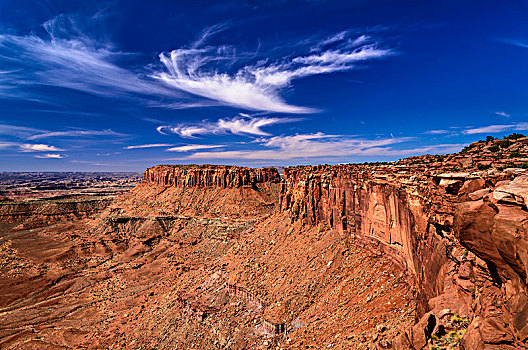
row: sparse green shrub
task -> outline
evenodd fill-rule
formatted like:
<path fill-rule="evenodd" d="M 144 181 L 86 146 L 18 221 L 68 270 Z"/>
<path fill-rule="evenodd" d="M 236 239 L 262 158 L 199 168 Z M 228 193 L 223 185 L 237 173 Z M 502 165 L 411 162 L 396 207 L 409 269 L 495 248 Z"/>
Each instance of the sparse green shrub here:
<path fill-rule="evenodd" d="M 502 148 L 507 148 L 513 144 L 513 142 L 508 139 L 504 139 L 506 140 L 503 140 L 499 142 L 499 146 Z"/>
<path fill-rule="evenodd" d="M 510 153 L 510 158 L 520 157 L 521 155 L 519 151 L 514 151 Z"/>
<path fill-rule="evenodd" d="M 508 136 L 504 137 L 504 139 L 511 140 L 517 140 L 517 139 L 525 137 L 525 135 L 518 133 L 514 133 Z"/>
<path fill-rule="evenodd" d="M 469 251 L 467 248 L 465 248 L 462 255 L 463 257 L 463 259 L 467 259 Z"/>
<path fill-rule="evenodd" d="M 524 162 L 522 163 L 520 163 L 516 165 L 519 168 L 528 169 L 528 163 Z"/>
<path fill-rule="evenodd" d="M 482 164 L 478 164 L 477 166 L 478 170 L 486 170 L 492 167 L 491 166 L 491 165 Z"/>
<path fill-rule="evenodd" d="M 486 142 L 490 142 L 494 140 L 494 137 L 492 136 L 486 136 Z"/>
<path fill-rule="evenodd" d="M 463 321 L 462 317 L 458 314 L 455 314 L 451 317 L 450 322 L 453 323 L 459 323 Z"/>
<path fill-rule="evenodd" d="M 494 145 L 490 147 L 489 146 L 489 150 L 494 153 L 499 151 L 499 149 L 500 149 L 498 145 Z"/>
<path fill-rule="evenodd" d="M 468 151 L 472 148 L 469 146 L 467 146 L 463 148 L 460 152 L 461 153 L 467 153 L 467 151 Z"/>

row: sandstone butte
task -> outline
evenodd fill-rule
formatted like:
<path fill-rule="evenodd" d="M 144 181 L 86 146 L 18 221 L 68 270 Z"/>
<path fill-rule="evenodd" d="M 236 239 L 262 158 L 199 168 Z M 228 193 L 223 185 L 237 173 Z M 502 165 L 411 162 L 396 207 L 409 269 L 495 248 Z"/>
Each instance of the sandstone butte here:
<path fill-rule="evenodd" d="M 528 173 L 528 138 L 515 134 L 506 140 L 477 141 L 455 155 L 411 157 L 392 163 L 287 167 L 282 178 L 275 168 L 256 169 L 228 166 L 184 166 L 162 165 L 146 169 L 142 183 L 116 200 L 33 204 L 5 203 L 0 206 L 3 233 L 0 254 L 0 349 L 309 349 L 528 349 Z"/>

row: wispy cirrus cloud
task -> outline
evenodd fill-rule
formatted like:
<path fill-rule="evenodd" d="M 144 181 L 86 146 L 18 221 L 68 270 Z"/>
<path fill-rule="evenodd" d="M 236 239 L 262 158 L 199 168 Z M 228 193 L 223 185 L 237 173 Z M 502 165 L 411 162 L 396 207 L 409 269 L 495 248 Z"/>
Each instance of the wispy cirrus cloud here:
<path fill-rule="evenodd" d="M 214 134 L 218 135 L 225 134 L 248 135 L 265 136 L 271 135 L 262 129 L 264 127 L 279 124 L 299 121 L 299 118 L 256 117 L 245 114 L 241 114 L 232 118 L 223 118 L 219 119 L 215 122 L 210 122 L 206 121 L 197 123 L 181 123 L 173 125 L 161 126 L 157 127 L 157 131 L 162 134 L 173 133 L 185 138 L 193 138 L 199 135 L 209 135 Z"/>
<path fill-rule="evenodd" d="M 7 98 L 22 98 L 45 102 L 26 88 L 33 86 L 51 86 L 71 89 L 109 98 L 127 98 L 143 105 L 178 109 L 222 105 L 251 110 L 287 113 L 311 113 L 319 111 L 314 108 L 287 103 L 281 94 L 285 88 L 291 87 L 293 80 L 311 76 L 349 71 L 357 68 L 358 64 L 375 60 L 395 54 L 394 50 L 387 48 L 370 36 L 362 35 L 355 37 L 348 30 L 322 38 L 306 38 L 303 45 L 290 45 L 292 49 L 288 55 L 274 56 L 270 51 L 243 52 L 233 45 L 206 46 L 207 39 L 219 32 L 228 29 L 228 25 L 222 24 L 206 28 L 192 44 L 159 54 L 160 64 L 131 65 L 128 61 L 140 55 L 118 51 L 106 38 L 94 38 L 85 34 L 80 28 L 97 26 L 95 22 L 88 25 L 75 16 L 60 15 L 44 23 L 45 35 L 30 34 L 24 35 L 0 34 L 0 96 Z"/>
<path fill-rule="evenodd" d="M 524 131 L 528 129 L 528 122 L 516 122 L 515 123 L 505 124 L 494 124 L 485 126 L 477 127 L 473 126 L 459 127 L 452 127 L 449 129 L 444 129 L 430 130 L 423 132 L 423 134 L 430 135 L 445 135 L 449 134 L 450 136 L 463 135 L 486 134 L 486 133 L 491 134 L 502 132 Z M 508 117 L 506 118 L 512 117 L 508 114 L 503 112 L 496 112 L 497 115 Z"/>
<path fill-rule="evenodd" d="M 498 39 L 498 41 L 511 45 L 524 48 L 528 48 L 528 40 L 523 40 L 507 38 L 501 38 L 503 39 Z"/>
<path fill-rule="evenodd" d="M 141 149 L 150 148 L 169 147 L 174 145 L 172 144 L 159 143 L 157 144 L 149 144 L 133 145 L 124 147 L 124 149 L 130 150 L 131 149 Z"/>
<path fill-rule="evenodd" d="M 249 150 L 218 151 L 204 152 L 197 152 L 187 157 L 187 159 L 233 159 L 256 160 L 278 160 L 282 161 L 296 159 L 325 158 L 332 157 L 337 158 L 341 157 L 364 156 L 387 155 L 399 155 L 406 152 L 392 149 L 389 146 L 409 141 L 413 139 L 409 137 L 393 138 L 368 139 L 348 136 L 344 135 L 330 135 L 319 132 L 311 134 L 300 134 L 257 139 L 254 144 L 259 147 Z"/>
<path fill-rule="evenodd" d="M 225 145 L 207 145 L 194 144 L 190 145 L 187 145 L 174 147 L 167 149 L 167 151 L 176 152 L 186 152 L 203 149 L 211 149 L 225 147 Z"/>
<path fill-rule="evenodd" d="M 61 149 L 55 146 L 44 144 L 20 144 L 19 147 L 20 151 L 25 152 L 49 152 L 60 151 L 64 151 L 64 149 Z"/>
<path fill-rule="evenodd" d="M 60 159 L 65 158 L 60 154 L 45 154 L 43 155 L 36 155 L 35 158 L 46 159 Z"/>
<path fill-rule="evenodd" d="M 45 132 L 30 136 L 26 139 L 31 140 L 36 140 L 45 138 L 62 137 L 99 137 L 103 136 L 122 137 L 129 136 L 129 135 L 113 131 L 109 129 L 105 130 L 95 130 L 73 129 L 75 130 L 59 131 Z"/>
<path fill-rule="evenodd" d="M 473 128 L 469 128 L 461 132 L 467 135 L 479 134 L 490 133 L 490 134 L 508 131 L 523 131 L 528 130 L 528 122 L 518 122 L 520 123 L 504 124 L 499 124 Z"/>
<path fill-rule="evenodd" d="M 128 134 L 120 133 L 110 129 L 100 130 L 94 130 L 77 128 L 73 128 L 65 130 L 53 131 L 29 127 L 7 124 L 0 124 L 0 135 L 14 136 L 23 139 L 32 141 L 47 138 L 70 138 L 75 137 L 75 138 L 98 137 L 128 137 Z"/>
<path fill-rule="evenodd" d="M 142 95 L 168 97 L 178 97 L 182 95 L 176 91 L 165 87 L 146 76 L 146 72 L 136 72 L 120 67 L 118 62 L 128 57 L 132 54 L 115 51 L 107 41 L 94 39 L 83 34 L 78 28 L 79 20 L 72 16 L 62 15 L 45 22 L 43 26 L 48 36 L 38 36 L 34 34 L 22 35 L 0 34 L 0 64 L 11 69 L 2 70 L 0 77 L 0 94 L 4 96 L 29 97 L 28 93 L 23 93 L 20 88 L 37 84 L 62 87 L 107 97 L 124 97 L 138 94 Z"/>
<path fill-rule="evenodd" d="M 281 97 L 280 92 L 286 87 L 290 86 L 293 80 L 315 75 L 349 71 L 356 68 L 356 64 L 389 56 L 395 53 L 392 49 L 386 49 L 366 36 L 361 36 L 351 41 L 346 39 L 349 33 L 345 31 L 324 39 L 306 52 L 295 52 L 288 57 L 277 59 L 264 58 L 253 64 L 241 64 L 240 55 L 234 55 L 234 48 L 224 46 L 216 47 L 201 47 L 205 40 L 200 41 L 199 45 L 193 45 L 189 48 L 181 48 L 160 54 L 160 60 L 167 70 L 156 72 L 152 76 L 169 86 L 225 105 L 252 110 L 287 113 L 314 113 L 317 109 L 289 104 Z M 229 71 L 234 65 L 238 65 L 238 69 Z"/>
<path fill-rule="evenodd" d="M 447 134 L 453 131 L 451 130 L 437 129 L 435 130 L 429 130 L 425 132 L 424 133 L 424 134 L 431 135 L 440 135 Z"/>
<path fill-rule="evenodd" d="M 507 117 L 507 118 L 511 117 L 511 115 L 503 111 L 498 111 L 500 112 L 495 112 L 495 114 L 500 116 Z"/>

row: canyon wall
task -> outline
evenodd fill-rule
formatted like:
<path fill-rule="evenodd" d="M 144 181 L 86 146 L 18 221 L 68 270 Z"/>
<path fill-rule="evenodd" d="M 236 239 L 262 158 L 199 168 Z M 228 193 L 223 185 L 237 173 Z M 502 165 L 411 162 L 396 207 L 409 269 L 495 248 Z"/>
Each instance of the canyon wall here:
<path fill-rule="evenodd" d="M 396 348 L 422 349 L 428 346 L 458 345 L 465 349 L 502 349 L 525 348 L 528 337 L 528 300 L 527 287 L 528 265 L 528 176 L 521 176 L 526 170 L 518 169 L 442 173 L 449 167 L 412 165 L 337 165 L 286 168 L 281 190 L 280 209 L 288 213 L 292 221 L 301 220 L 304 224 L 327 226 L 341 233 L 343 238 L 390 256 L 399 268 L 407 271 L 416 291 L 418 317 L 415 326 L 403 331 L 399 339 L 392 345 Z"/>
<path fill-rule="evenodd" d="M 471 200 L 461 203 L 457 206 L 456 225 L 457 236 L 461 243 L 483 260 L 489 274 L 489 280 L 485 282 L 485 287 L 477 292 L 473 307 L 475 311 L 475 317 L 468 330 L 468 334 L 462 341 L 467 349 L 488 348 L 490 343 L 502 349 L 526 348 L 528 338 L 528 175 L 522 175 L 513 179 L 499 182 L 490 188 L 484 188 Z"/>
<path fill-rule="evenodd" d="M 142 186 L 156 185 L 179 189 L 246 189 L 258 193 L 259 187 L 272 183 L 280 187 L 278 202 L 270 199 L 269 203 L 276 203 L 276 214 L 286 214 L 292 222 L 302 222 L 305 226 L 336 230 L 347 244 L 361 245 L 368 250 L 387 256 L 393 261 L 396 270 L 405 271 L 412 286 L 417 304 L 416 325 L 402 331 L 401 336 L 393 343 L 394 348 L 416 349 L 453 342 L 467 349 L 487 347 L 500 349 L 524 346 L 527 337 L 528 301 L 526 284 L 528 260 L 526 197 L 528 183 L 521 175 L 525 170 L 479 170 L 472 168 L 474 158 L 458 154 L 445 161 L 414 159 L 415 164 L 405 160 L 398 164 L 314 166 L 301 166 L 286 168 L 282 181 L 274 168 L 257 169 L 217 166 L 157 166 L 146 170 Z M 270 198 L 278 193 L 269 191 Z"/>
<path fill-rule="evenodd" d="M 229 188 L 250 187 L 260 183 L 270 182 L 275 183 L 280 182 L 280 176 L 276 168 L 269 167 L 265 168 L 252 168 L 232 166 L 196 165 L 185 166 L 157 165 L 146 170 L 143 179 L 143 183 L 151 183 L 164 186 L 171 186 L 181 188 L 212 187 Z"/>
<path fill-rule="evenodd" d="M 93 215 L 103 210 L 112 202 L 113 198 L 102 197 L 84 198 L 62 200 L 42 200 L 22 201 L 4 202 L 0 203 L 0 222 L 5 223 L 20 223 L 26 221 L 27 227 L 39 227 L 48 225 L 54 223 L 83 218 Z"/>
<path fill-rule="evenodd" d="M 351 240 L 372 246 L 391 256 L 400 268 L 408 271 L 418 287 L 418 296 L 421 301 L 421 313 L 427 310 L 427 300 L 437 295 L 442 289 L 442 281 L 448 259 L 446 252 L 451 243 L 444 236 L 452 235 L 452 227 L 454 207 L 452 198 L 441 191 L 436 190 L 432 179 L 418 173 L 412 174 L 403 167 L 397 173 L 388 168 L 379 167 L 375 170 L 371 167 L 359 165 L 338 165 L 336 166 L 322 166 L 286 168 L 284 182 L 282 186 L 280 204 L 281 210 L 289 212 L 293 220 L 303 219 L 309 225 L 324 224 L 342 233 L 344 239 Z"/>

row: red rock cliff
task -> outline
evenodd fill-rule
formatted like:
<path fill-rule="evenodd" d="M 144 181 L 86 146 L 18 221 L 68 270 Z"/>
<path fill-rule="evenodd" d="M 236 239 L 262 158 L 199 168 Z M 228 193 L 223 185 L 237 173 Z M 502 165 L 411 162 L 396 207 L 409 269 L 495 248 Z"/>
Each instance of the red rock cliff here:
<path fill-rule="evenodd" d="M 445 195 L 443 189 L 436 189 L 432 178 L 408 168 L 380 167 L 357 165 L 337 165 L 287 168 L 281 191 L 281 209 L 289 212 L 293 220 L 303 219 L 307 224 L 326 224 L 342 233 L 344 238 L 373 246 L 392 257 L 401 269 L 407 270 L 415 280 L 423 314 L 427 309 L 427 300 L 439 294 L 443 288 L 442 281 L 447 267 L 448 257 L 446 253 L 451 243 L 443 237 L 452 235 L 452 225 L 455 199 Z"/>
<path fill-rule="evenodd" d="M 404 331 L 391 347 L 405 349 L 441 348 L 448 345 L 463 349 L 526 349 L 528 342 L 528 217 L 527 210 L 528 176 L 523 176 L 528 166 L 528 138 L 514 136 L 507 139 L 475 142 L 458 154 L 442 156 L 425 156 L 408 158 L 392 164 L 319 166 L 286 168 L 281 190 L 280 209 L 287 212 L 293 221 L 302 221 L 308 225 L 326 225 L 340 232 L 344 239 L 364 244 L 392 257 L 399 267 L 408 271 L 416 289 L 420 317 L 415 326 Z"/>
<path fill-rule="evenodd" d="M 170 186 L 182 188 L 199 187 L 212 187 L 229 188 L 248 187 L 253 186 L 259 183 L 269 182 L 276 183 L 280 181 L 280 176 L 276 168 L 271 167 L 261 168 L 252 168 L 233 166 L 195 165 L 157 165 L 147 169 L 144 174 L 143 183 L 153 183 L 164 186 Z"/>

